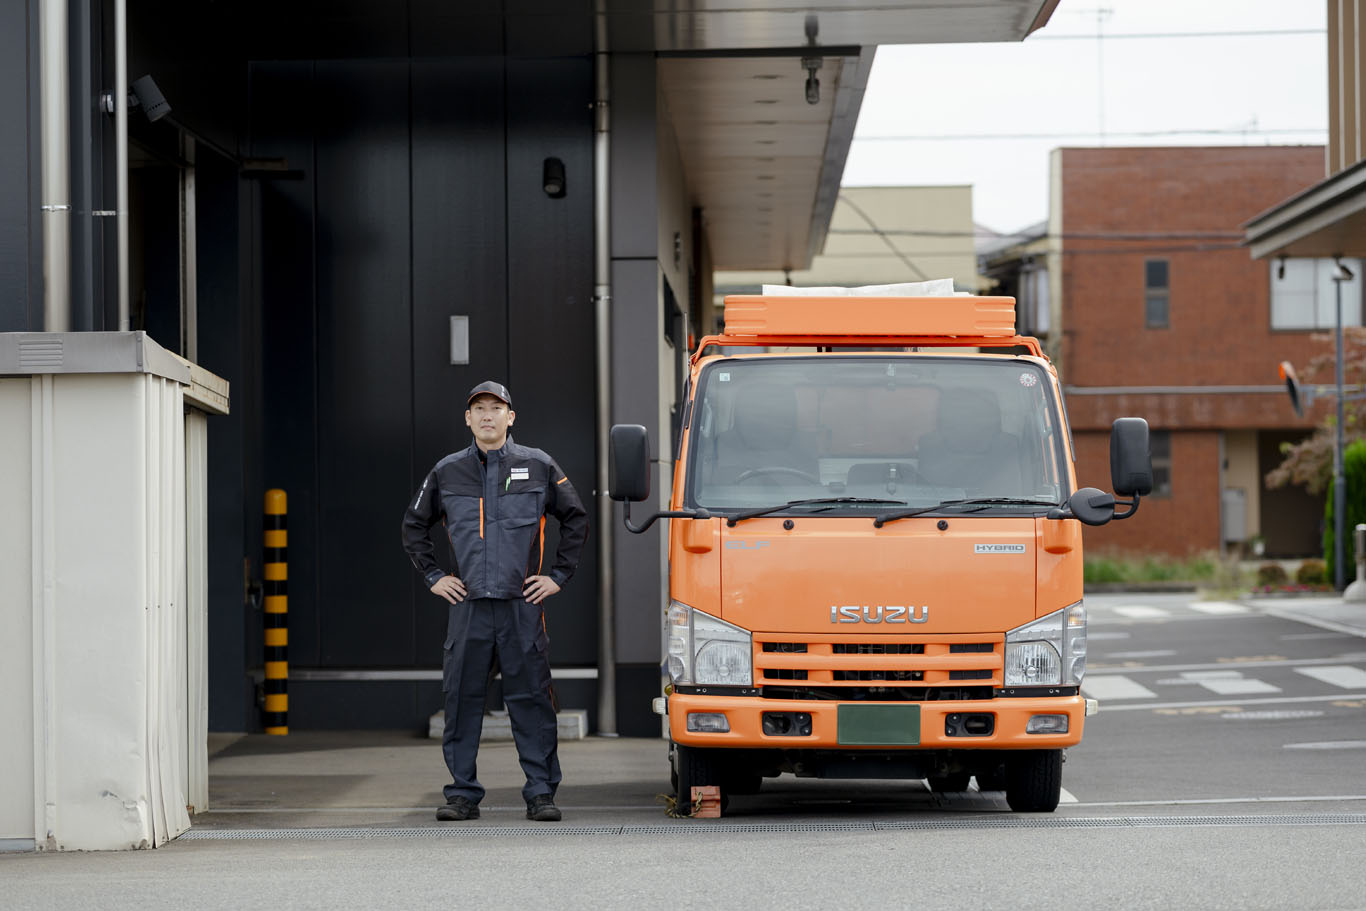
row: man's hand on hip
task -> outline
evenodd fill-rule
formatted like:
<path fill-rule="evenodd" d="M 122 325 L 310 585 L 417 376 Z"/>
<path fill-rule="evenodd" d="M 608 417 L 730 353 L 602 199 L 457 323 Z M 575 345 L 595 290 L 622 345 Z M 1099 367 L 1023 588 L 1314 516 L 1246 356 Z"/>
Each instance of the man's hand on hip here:
<path fill-rule="evenodd" d="M 547 597 L 560 591 L 561 587 L 548 576 L 544 575 L 534 575 L 526 578 L 524 585 L 524 599 L 530 604 L 539 604 Z"/>
<path fill-rule="evenodd" d="M 465 599 L 467 592 L 463 582 L 457 577 L 453 575 L 446 575 L 433 584 L 430 590 L 435 594 L 445 599 L 452 604 L 459 603 Z"/>

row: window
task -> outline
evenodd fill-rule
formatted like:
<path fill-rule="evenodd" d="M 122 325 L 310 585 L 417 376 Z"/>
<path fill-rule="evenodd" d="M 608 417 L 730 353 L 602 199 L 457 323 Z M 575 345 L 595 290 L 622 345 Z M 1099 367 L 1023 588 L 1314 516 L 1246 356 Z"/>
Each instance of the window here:
<path fill-rule="evenodd" d="M 1146 260 L 1144 269 L 1145 285 L 1145 328 L 1169 328 L 1169 265 L 1167 260 Z"/>
<path fill-rule="evenodd" d="M 1050 327 L 1049 275 L 1046 267 L 1032 265 L 1021 272 L 1017 308 L 1021 325 L 1019 331 L 1021 335 L 1038 334 L 1046 334 Z"/>
<path fill-rule="evenodd" d="M 1153 487 L 1150 496 L 1154 498 L 1170 498 L 1172 494 L 1172 482 L 1171 431 L 1150 431 L 1149 440 L 1153 474 Z"/>
<path fill-rule="evenodd" d="M 1335 264 L 1332 258 L 1290 258 L 1283 261 L 1278 259 L 1270 263 L 1271 327 L 1284 330 L 1333 329 L 1335 325 L 1337 292 L 1333 278 Z M 1344 259 L 1343 263 L 1354 273 L 1351 280 L 1341 282 L 1344 326 L 1362 326 L 1362 259 Z"/>
<path fill-rule="evenodd" d="M 964 497 L 1000 497 L 1030 501 L 989 505 L 971 515 L 1015 513 L 1059 502 L 1066 472 L 1062 459 L 1064 433 L 1049 378 L 1039 366 L 1023 359 L 980 361 L 963 358 L 906 356 L 846 357 L 828 355 L 715 360 L 701 372 L 691 420 L 688 504 L 726 513 L 832 496 L 841 500 L 801 505 L 819 515 L 868 515 L 898 505 L 926 506 Z"/>

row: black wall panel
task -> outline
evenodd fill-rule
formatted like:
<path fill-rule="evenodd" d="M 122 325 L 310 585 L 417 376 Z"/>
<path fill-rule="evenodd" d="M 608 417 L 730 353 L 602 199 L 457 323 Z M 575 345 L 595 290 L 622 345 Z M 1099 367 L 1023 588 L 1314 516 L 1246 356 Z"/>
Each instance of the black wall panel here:
<path fill-rule="evenodd" d="M 321 616 L 318 606 L 317 370 L 314 223 L 313 65 L 308 61 L 254 64 L 251 75 L 253 100 L 251 154 L 255 157 L 284 159 L 294 177 L 286 179 L 258 179 L 252 182 L 259 208 L 259 229 L 262 243 L 260 308 L 262 328 L 262 382 L 264 401 L 264 487 L 286 490 L 289 510 L 289 660 L 297 666 L 315 666 L 319 661 Z"/>
<path fill-rule="evenodd" d="M 39 164 L 38 92 L 36 38 L 37 26 L 37 4 L 32 2 L 0 4 L 0 108 L 10 114 L 7 127 L 0 131 L 0 331 L 42 330 L 41 247 L 37 240 L 42 228 L 37 215 Z"/>
<path fill-rule="evenodd" d="M 213 217 L 200 217 L 198 229 L 199 364 L 230 382 L 231 413 L 208 420 L 208 573 L 209 725 L 214 731 L 244 731 L 256 728 L 253 685 L 246 674 L 248 659 L 246 650 L 248 618 L 243 589 L 243 554 L 252 536 L 247 529 L 246 496 L 256 485 L 251 476 L 255 453 L 247 443 L 260 435 L 253 418 L 260 413 L 252 395 L 256 385 L 246 373 L 246 354 L 257 347 L 243 338 L 255 308 L 249 305 L 241 278 L 241 187 L 234 164 L 212 156 L 196 167 L 197 208 Z"/>
<path fill-rule="evenodd" d="M 130 324 L 133 329 L 145 329 L 151 338 L 169 351 L 182 354 L 181 287 L 179 194 L 181 169 L 168 166 L 145 166 L 129 171 L 130 214 Z"/>
<path fill-rule="evenodd" d="M 469 445 L 472 437 L 463 420 L 467 390 L 485 379 L 507 380 L 507 263 L 504 160 L 503 65 L 499 58 L 467 58 L 444 60 L 417 60 L 412 63 L 412 227 L 413 285 L 412 342 L 414 459 L 408 479 L 410 492 L 416 490 L 429 469 L 443 456 Z M 445 602 L 430 593 L 409 566 L 397 543 L 403 503 L 396 503 L 385 513 L 393 534 L 389 557 L 403 563 L 410 585 L 402 591 L 414 613 L 412 652 L 418 666 L 439 667 L 446 623 Z M 450 364 L 449 327 L 452 314 L 469 317 L 470 349 L 468 365 Z M 448 570 L 452 566 L 441 526 L 432 531 L 439 560 Z M 513 386 L 514 402 L 520 406 L 520 392 Z"/>
<path fill-rule="evenodd" d="M 411 360 L 408 69 L 406 61 L 317 62 L 314 107 L 317 120 L 317 147 L 315 159 L 318 339 L 319 539 L 318 570 L 319 608 L 323 615 L 320 663 L 331 665 L 406 665 L 412 661 L 411 568 L 395 555 L 399 510 L 410 494 L 413 425 Z"/>
<path fill-rule="evenodd" d="M 256 63 L 251 66 L 251 154 L 285 158 L 302 179 L 259 180 L 255 185 L 266 477 L 261 486 L 283 486 L 290 496 L 290 662 L 297 667 L 439 668 L 446 611 L 418 580 L 401 549 L 398 524 L 408 499 L 437 459 L 470 443 L 463 417 L 467 389 L 488 377 L 507 382 L 517 405 L 516 439 L 549 450 L 571 477 L 591 512 L 594 474 L 591 61 L 585 57 L 535 61 L 487 57 Z M 409 726 L 441 706 L 436 687 L 317 683 L 298 687 L 297 725 Z M 596 659 L 595 535 L 591 534 L 576 577 L 547 609 L 554 665 L 592 665 Z M 469 317 L 470 364 L 450 364 L 449 318 Z M 564 162 L 569 193 L 553 200 L 542 190 L 542 162 L 549 156 Z M 438 558 L 450 564 L 437 528 Z M 548 550 L 558 541 L 551 522 Z"/>
<path fill-rule="evenodd" d="M 595 400 L 594 395 L 592 145 L 592 62 L 585 57 L 551 60 L 507 60 L 508 347 L 510 352 L 509 387 L 516 401 L 518 441 L 547 450 L 568 474 L 593 518 Z M 593 664 L 597 655 L 595 566 L 597 537 L 593 529 L 575 578 L 546 605 L 553 664 Z M 562 160 L 566 174 L 565 195 L 559 199 L 547 196 L 542 188 L 543 162 L 548 156 Z M 547 523 L 547 552 L 551 554 L 558 537 Z"/>

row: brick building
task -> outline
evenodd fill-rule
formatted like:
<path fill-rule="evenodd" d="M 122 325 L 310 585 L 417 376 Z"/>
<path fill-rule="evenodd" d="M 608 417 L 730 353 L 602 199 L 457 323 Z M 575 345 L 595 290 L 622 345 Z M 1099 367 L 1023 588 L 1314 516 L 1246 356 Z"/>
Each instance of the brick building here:
<path fill-rule="evenodd" d="M 1064 148 L 1053 152 L 1050 216 L 1046 232 L 984 257 L 984 269 L 1010 294 L 1027 287 L 1034 311 L 1046 313 L 1045 344 L 1059 365 L 1075 440 L 1079 484 L 1109 489 L 1108 432 L 1116 416 L 1144 416 L 1151 426 L 1156 488 L 1133 519 L 1107 528 L 1092 540 L 1105 549 L 1182 554 L 1223 548 L 1247 550 L 1260 538 L 1269 557 L 1317 555 L 1323 502 L 1299 488 L 1266 491 L 1263 476 L 1281 462 L 1280 443 L 1303 438 L 1327 406 L 1296 419 L 1275 368 L 1282 359 L 1300 365 L 1331 348 L 1335 288 L 1327 276 L 1330 260 L 1254 261 L 1241 245 L 1243 224 L 1323 173 L 1322 147 Z M 1362 324 L 1362 286 L 1359 278 L 1342 286 L 1345 325 Z"/>

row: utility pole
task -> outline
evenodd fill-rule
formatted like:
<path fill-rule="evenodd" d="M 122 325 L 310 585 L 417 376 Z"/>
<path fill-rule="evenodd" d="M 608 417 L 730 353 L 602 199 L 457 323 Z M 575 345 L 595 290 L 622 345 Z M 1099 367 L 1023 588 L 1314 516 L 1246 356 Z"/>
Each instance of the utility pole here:
<path fill-rule="evenodd" d="M 1333 474 L 1334 480 L 1334 586 L 1337 591 L 1342 592 L 1345 586 L 1344 548 L 1343 540 L 1345 504 L 1344 449 L 1344 424 L 1342 282 L 1352 280 L 1353 274 L 1341 261 L 1340 256 L 1334 256 L 1335 266 L 1332 278 L 1335 286 L 1335 367 L 1336 419 Z"/>

